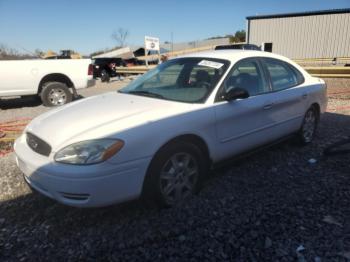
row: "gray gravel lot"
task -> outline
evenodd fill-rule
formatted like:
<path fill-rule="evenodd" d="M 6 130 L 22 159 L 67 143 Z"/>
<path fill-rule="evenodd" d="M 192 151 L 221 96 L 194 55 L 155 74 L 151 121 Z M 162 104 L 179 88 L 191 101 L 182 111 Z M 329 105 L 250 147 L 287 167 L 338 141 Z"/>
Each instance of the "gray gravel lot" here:
<path fill-rule="evenodd" d="M 81 209 L 66 207 L 31 191 L 24 183 L 21 174 L 15 165 L 13 153 L 0 158 L 0 261 L 86 261 L 101 260 L 124 261 L 350 261 L 350 155 L 340 155 L 326 158 L 322 154 L 324 148 L 336 141 L 350 135 L 350 111 L 329 110 L 323 117 L 316 140 L 310 146 L 300 147 L 293 138 L 244 158 L 233 161 L 227 166 L 213 172 L 201 192 L 182 207 L 158 210 L 145 204 L 139 200 L 120 205 L 96 209 Z M 1 111 L 1 121 L 20 116 L 34 116 L 44 110 L 40 106 L 29 107 L 30 115 L 25 115 L 29 108 L 17 108 Z M 340 99 L 330 98 L 329 107 L 334 108 L 350 104 L 350 99 Z M 117 83 L 102 85 L 96 92 L 118 89 Z M 86 90 L 88 96 L 96 90 Z M 312 164 L 308 162 L 312 158 L 318 162 Z M 305 250 L 296 253 L 298 247 Z"/>

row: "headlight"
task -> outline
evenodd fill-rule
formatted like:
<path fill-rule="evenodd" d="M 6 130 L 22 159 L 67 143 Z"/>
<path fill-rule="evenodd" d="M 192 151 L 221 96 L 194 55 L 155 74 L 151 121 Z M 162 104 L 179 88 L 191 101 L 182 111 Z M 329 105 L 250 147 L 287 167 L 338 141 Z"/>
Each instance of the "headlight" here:
<path fill-rule="evenodd" d="M 99 139 L 95 140 L 91 140 L 79 142 L 68 146 L 62 149 L 56 153 L 54 158 L 56 162 L 62 162 L 60 163 L 83 165 L 94 164 L 102 162 L 108 159 L 120 151 L 124 144 L 123 140 L 109 139 Z"/>

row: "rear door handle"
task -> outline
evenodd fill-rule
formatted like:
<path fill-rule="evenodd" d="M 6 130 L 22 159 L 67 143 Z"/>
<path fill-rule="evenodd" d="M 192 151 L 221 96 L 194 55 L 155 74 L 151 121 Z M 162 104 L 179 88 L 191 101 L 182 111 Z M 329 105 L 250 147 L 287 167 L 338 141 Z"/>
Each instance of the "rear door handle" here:
<path fill-rule="evenodd" d="M 265 105 L 264 105 L 263 109 L 266 110 L 271 109 L 273 105 L 273 103 Z"/>
<path fill-rule="evenodd" d="M 302 96 L 303 99 L 306 99 L 308 96 L 307 92 L 306 94 L 305 92 Z"/>

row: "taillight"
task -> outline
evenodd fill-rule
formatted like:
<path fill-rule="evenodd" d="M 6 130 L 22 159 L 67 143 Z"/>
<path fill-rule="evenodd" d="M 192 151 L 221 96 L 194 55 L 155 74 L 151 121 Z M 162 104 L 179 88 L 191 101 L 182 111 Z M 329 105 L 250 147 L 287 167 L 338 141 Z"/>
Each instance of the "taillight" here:
<path fill-rule="evenodd" d="M 93 75 L 93 65 L 91 64 L 89 64 L 88 71 L 88 75 Z"/>

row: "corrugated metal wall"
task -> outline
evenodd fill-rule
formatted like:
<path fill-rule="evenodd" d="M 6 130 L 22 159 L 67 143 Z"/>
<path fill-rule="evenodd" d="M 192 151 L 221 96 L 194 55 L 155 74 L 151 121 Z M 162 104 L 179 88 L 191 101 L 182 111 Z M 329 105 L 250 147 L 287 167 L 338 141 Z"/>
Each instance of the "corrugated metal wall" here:
<path fill-rule="evenodd" d="M 334 14 L 307 16 L 255 19 L 250 20 L 249 31 L 249 43 L 260 45 L 264 42 L 273 42 L 273 52 L 284 55 L 290 58 L 319 58 L 342 57 L 350 57 L 350 13 Z"/>

